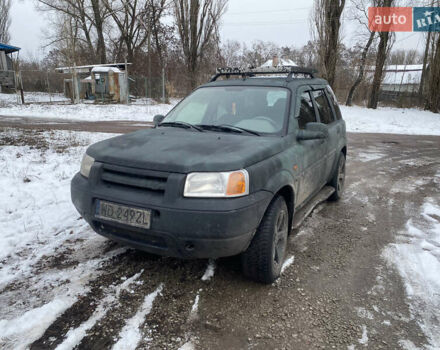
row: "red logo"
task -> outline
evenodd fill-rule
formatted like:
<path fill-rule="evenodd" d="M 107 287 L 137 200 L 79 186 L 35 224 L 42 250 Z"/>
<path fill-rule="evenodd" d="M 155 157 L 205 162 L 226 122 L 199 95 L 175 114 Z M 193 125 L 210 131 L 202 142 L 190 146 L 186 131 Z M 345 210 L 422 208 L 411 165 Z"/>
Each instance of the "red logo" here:
<path fill-rule="evenodd" d="M 412 7 L 369 7 L 368 16 L 369 14 L 369 28 L 371 31 L 382 32 L 411 32 L 413 28 L 413 14 Z"/>

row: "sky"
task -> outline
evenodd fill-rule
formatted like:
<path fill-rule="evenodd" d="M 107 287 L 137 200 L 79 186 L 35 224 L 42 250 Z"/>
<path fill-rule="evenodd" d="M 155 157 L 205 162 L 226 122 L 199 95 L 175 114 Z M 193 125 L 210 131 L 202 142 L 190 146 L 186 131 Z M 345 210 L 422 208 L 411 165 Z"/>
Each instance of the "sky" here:
<path fill-rule="evenodd" d="M 276 6 L 272 5 L 275 1 L 259 0 L 229 0 L 228 8 L 222 20 L 221 35 L 221 40 L 236 40 L 240 42 L 245 42 L 249 45 L 255 40 L 271 41 L 284 46 L 294 46 L 299 47 L 307 43 L 310 38 L 309 16 L 312 8 L 313 0 L 276 0 Z M 43 48 L 48 42 L 47 36 L 49 23 L 46 13 L 39 12 L 35 8 L 36 0 L 12 0 L 11 19 L 11 44 L 22 48 L 20 56 L 42 58 L 48 50 Z M 411 49 L 417 49 L 421 51 L 423 47 L 423 33 L 397 33 L 396 42 L 394 48 Z M 352 43 L 350 34 L 357 30 L 357 24 L 345 20 L 342 33 L 345 42 L 349 47 Z M 419 3 L 424 0 L 412 0 L 411 4 Z"/>

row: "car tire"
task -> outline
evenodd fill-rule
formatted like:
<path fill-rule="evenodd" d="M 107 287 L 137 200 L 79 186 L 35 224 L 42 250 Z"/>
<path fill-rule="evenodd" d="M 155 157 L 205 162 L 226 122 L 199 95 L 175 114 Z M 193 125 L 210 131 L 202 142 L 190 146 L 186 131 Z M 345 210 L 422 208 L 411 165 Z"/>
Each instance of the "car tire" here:
<path fill-rule="evenodd" d="M 242 255 L 242 269 L 245 276 L 257 282 L 265 283 L 269 284 L 273 282 L 280 276 L 286 250 L 288 233 L 289 215 L 286 203 L 283 197 L 277 195 L 273 200 L 266 211 L 263 218 L 249 247 Z"/>
<path fill-rule="evenodd" d="M 341 152 L 338 160 L 337 167 L 333 176 L 330 182 L 330 184 L 335 190 L 334 192 L 329 198 L 330 201 L 335 201 L 339 200 L 342 196 L 344 190 L 345 180 L 345 168 L 346 160 L 345 156 L 343 152 Z"/>

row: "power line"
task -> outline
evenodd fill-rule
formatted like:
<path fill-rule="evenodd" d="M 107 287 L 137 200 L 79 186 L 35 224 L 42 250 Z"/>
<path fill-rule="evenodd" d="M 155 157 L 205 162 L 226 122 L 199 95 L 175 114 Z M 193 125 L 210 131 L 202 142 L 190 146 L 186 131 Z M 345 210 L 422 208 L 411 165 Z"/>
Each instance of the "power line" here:
<path fill-rule="evenodd" d="M 310 7 L 306 7 L 290 9 L 271 10 L 265 11 L 253 11 L 233 12 L 226 12 L 226 15 L 239 15 L 258 14 L 276 13 L 295 12 L 301 10 L 308 10 L 312 8 L 311 5 Z"/>
<path fill-rule="evenodd" d="M 306 19 L 296 19 L 291 21 L 287 21 L 269 22 L 270 21 L 262 22 L 235 22 L 237 23 L 232 22 L 228 23 L 229 22 L 222 23 L 226 26 L 251 26 L 280 25 L 286 25 L 297 24 L 306 21 L 310 20 L 308 18 Z"/>

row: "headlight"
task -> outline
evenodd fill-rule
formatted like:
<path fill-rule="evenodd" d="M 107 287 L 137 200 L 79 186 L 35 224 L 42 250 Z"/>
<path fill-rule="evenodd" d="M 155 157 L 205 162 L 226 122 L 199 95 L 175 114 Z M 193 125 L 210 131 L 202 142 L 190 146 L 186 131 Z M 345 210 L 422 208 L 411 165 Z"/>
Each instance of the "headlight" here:
<path fill-rule="evenodd" d="M 93 158 L 86 154 L 84 154 L 81 164 L 80 173 L 84 176 L 88 178 L 92 166 L 95 160 Z"/>
<path fill-rule="evenodd" d="M 213 172 L 195 173 L 191 173 L 187 175 L 184 191 L 184 197 L 234 197 L 243 196 L 249 194 L 249 173 L 245 170 L 237 170 L 239 171 L 211 173 Z"/>

